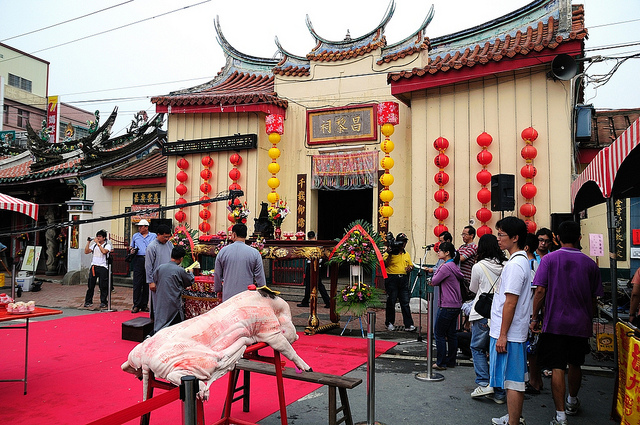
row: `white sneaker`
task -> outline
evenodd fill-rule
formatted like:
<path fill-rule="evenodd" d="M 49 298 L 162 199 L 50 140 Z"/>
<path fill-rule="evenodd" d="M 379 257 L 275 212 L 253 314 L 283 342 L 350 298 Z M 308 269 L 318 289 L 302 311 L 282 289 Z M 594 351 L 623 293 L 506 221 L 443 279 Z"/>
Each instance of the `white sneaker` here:
<path fill-rule="evenodd" d="M 405 331 L 412 332 L 414 332 L 417 328 L 413 325 L 411 325 L 411 326 L 405 329 Z"/>
<path fill-rule="evenodd" d="M 508 425 L 509 423 L 509 414 L 507 414 L 503 416 L 498 418 L 492 418 L 492 424 L 495 425 Z M 519 421 L 519 425 L 526 425 L 526 423 L 523 417 L 521 417 Z"/>
<path fill-rule="evenodd" d="M 550 425 L 568 425 L 568 420 L 558 420 L 557 417 L 554 416 L 550 423 Z"/>
<path fill-rule="evenodd" d="M 566 414 L 572 416 L 577 415 L 578 411 L 580 407 L 580 401 L 576 396 L 576 403 L 569 403 L 569 402 L 565 400 L 565 410 Z"/>
<path fill-rule="evenodd" d="M 479 387 L 475 388 L 471 395 L 472 398 L 483 397 L 487 395 L 495 393 L 493 387 L 487 386 L 477 386 Z"/>
<path fill-rule="evenodd" d="M 387 327 L 388 331 L 393 331 L 395 330 L 395 326 L 393 324 L 389 324 Z"/>

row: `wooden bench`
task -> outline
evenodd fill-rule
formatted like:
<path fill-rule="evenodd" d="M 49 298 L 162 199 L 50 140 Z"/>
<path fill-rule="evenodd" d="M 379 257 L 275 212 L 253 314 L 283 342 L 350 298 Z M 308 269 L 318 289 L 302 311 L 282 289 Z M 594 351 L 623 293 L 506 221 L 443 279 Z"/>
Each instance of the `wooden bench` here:
<path fill-rule="evenodd" d="M 347 389 L 351 389 L 362 383 L 362 379 L 353 378 L 317 372 L 309 372 L 297 373 L 293 368 L 287 368 L 282 370 L 282 376 L 285 378 L 329 386 L 329 425 L 337 425 L 344 422 L 348 425 L 353 425 L 353 421 L 347 394 Z M 274 364 L 265 363 L 244 359 L 240 359 L 236 365 L 236 370 L 240 370 L 244 371 L 244 382 L 242 386 L 236 388 L 236 392 L 240 391 L 241 395 L 233 400 L 233 402 L 243 400 L 243 411 L 249 412 L 250 376 L 251 372 L 274 376 L 276 375 Z M 338 388 L 341 405 L 337 408 L 336 388 Z M 342 412 L 342 418 L 338 420 L 338 413 Z"/>

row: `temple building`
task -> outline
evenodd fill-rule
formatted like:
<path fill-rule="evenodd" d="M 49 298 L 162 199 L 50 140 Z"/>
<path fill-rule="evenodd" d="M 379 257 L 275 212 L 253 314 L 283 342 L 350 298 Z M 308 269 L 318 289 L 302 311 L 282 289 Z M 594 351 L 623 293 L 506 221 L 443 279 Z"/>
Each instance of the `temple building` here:
<path fill-rule="evenodd" d="M 316 43 L 305 57 L 292 54 L 276 39 L 277 59 L 254 57 L 236 50 L 224 36 L 220 20 L 215 23 L 219 43 L 226 57 L 226 65 L 214 79 L 205 84 L 152 98 L 157 112 L 168 114 L 168 140 L 163 153 L 168 156 L 167 200 L 191 202 L 233 188 L 242 190 L 249 209 L 257 215 L 263 202 L 286 201 L 292 215 L 282 223 L 283 234 L 316 229 L 320 239 L 332 239 L 341 235 L 346 224 L 358 218 L 372 222 L 379 230 L 409 233 L 412 254 L 422 254 L 419 247 L 436 241 L 435 233 L 446 228 L 457 236 L 468 223 L 485 232 L 491 231 L 499 217 L 515 214 L 527 221 L 530 230 L 554 226 L 571 213 L 569 189 L 577 165 L 573 146 L 574 108 L 581 100 L 581 91 L 571 82 L 584 55 L 584 8 L 567 0 L 539 0 L 487 23 L 449 35 L 429 39 L 428 26 L 435 13 L 429 9 L 422 24 L 401 41 L 387 41 L 384 28 L 393 17 L 396 2 L 392 0 L 380 23 L 367 34 L 331 41 L 316 33 L 309 17 L 306 24 Z M 228 228 L 226 203 L 216 203 L 203 215 L 200 207 L 188 207 L 178 217 L 195 228 L 206 221 L 211 234 Z M 278 132 L 270 123 L 284 117 L 279 143 L 266 132 Z M 379 131 L 384 120 L 394 128 L 389 138 Z M 203 168 L 210 169 L 206 179 L 200 178 Z M 378 179 L 384 173 L 394 178 Z M 391 106 L 391 117 L 384 111 Z"/>

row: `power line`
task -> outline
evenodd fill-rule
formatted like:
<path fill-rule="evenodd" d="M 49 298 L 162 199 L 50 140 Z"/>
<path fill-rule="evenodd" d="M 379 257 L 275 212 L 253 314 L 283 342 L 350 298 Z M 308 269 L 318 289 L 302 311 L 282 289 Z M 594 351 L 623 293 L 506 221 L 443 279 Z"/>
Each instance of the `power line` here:
<path fill-rule="evenodd" d="M 4 42 L 10 40 L 28 35 L 45 30 L 68 23 L 74 21 L 90 16 L 100 13 L 104 11 L 112 9 L 134 1 L 135 0 L 129 0 L 122 3 L 115 5 L 93 12 L 74 18 L 61 22 L 54 24 L 41 28 L 24 33 L 7 38 L 0 41 L 0 42 Z"/>
<path fill-rule="evenodd" d="M 640 21 L 640 19 L 635 19 L 631 20 L 616 22 L 604 24 L 596 25 L 592 26 L 588 26 L 589 29 L 598 28 L 602 27 L 611 26 L 629 23 Z"/>

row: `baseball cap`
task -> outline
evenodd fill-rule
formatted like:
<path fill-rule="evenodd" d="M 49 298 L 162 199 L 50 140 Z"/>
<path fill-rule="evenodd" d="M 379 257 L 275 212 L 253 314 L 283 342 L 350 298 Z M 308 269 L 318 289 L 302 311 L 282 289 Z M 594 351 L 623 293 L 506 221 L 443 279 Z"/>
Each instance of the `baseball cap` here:
<path fill-rule="evenodd" d="M 147 220 L 143 219 L 141 220 L 136 224 L 139 226 L 149 226 L 149 222 Z"/>

